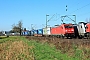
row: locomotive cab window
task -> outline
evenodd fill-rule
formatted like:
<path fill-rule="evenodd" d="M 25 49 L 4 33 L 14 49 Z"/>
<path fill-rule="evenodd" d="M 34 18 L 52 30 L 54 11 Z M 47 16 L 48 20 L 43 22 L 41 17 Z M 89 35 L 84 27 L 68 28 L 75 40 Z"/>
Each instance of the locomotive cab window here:
<path fill-rule="evenodd" d="M 72 28 L 74 26 L 65 26 L 65 28 Z"/>
<path fill-rule="evenodd" d="M 68 28 L 72 28 L 74 26 L 68 26 Z"/>
<path fill-rule="evenodd" d="M 68 28 L 68 26 L 65 26 L 65 28 Z"/>

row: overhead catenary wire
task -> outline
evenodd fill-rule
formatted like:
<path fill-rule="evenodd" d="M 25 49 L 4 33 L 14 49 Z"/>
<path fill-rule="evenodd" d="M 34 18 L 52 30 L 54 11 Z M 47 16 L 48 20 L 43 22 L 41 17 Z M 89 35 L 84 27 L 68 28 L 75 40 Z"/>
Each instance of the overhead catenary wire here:
<path fill-rule="evenodd" d="M 89 5 L 90 5 L 90 3 L 88 4 L 87 4 L 79 8 L 78 8 L 74 11 L 72 13 L 77 11 Z M 55 13 L 48 21 L 48 22 L 56 16 Z M 60 17 L 54 20 L 52 21 L 56 21 L 60 19 L 62 17 Z M 69 5 L 66 5 L 66 9 L 68 6 Z M 68 11 L 68 9 L 65 10 Z M 69 16 L 71 14 L 70 12 Z M 78 2 L 77 4 L 79 4 Z M 81 3 L 81 2 L 80 1 L 80 3 Z"/>
<path fill-rule="evenodd" d="M 48 21 L 52 20 L 51 21 L 56 21 L 60 19 L 60 14 L 54 14 Z M 59 15 L 59 18 L 57 18 L 57 15 Z M 56 17 L 56 19 L 53 19 L 54 17 Z M 53 18 L 52 18 L 53 17 Z"/>
<path fill-rule="evenodd" d="M 70 14 L 70 15 L 75 12 L 84 8 L 90 5 L 90 3 L 89 3 L 85 5 L 79 8 L 78 8 L 72 12 L 68 14 Z M 89 14 L 90 12 L 89 12 L 82 14 L 79 16 L 78 17 L 82 16 L 86 14 Z"/>
<path fill-rule="evenodd" d="M 68 7 L 67 3 L 65 6 L 66 7 L 65 11 L 63 11 L 64 14 L 66 10 L 67 11 L 69 10 L 67 9 L 71 7 Z M 60 16 L 59 18 L 58 18 L 55 20 L 53 21 L 55 21 L 61 18 Z M 81 3 L 81 1 L 77 3 L 77 4 Z M 53 19 L 54 18 L 50 18 L 49 20 Z M 54 16 L 55 18 L 55 13 Z M 73 7 L 72 6 L 72 8 L 73 8 Z M 57 14 L 56 13 L 56 15 L 57 15 Z M 52 15 L 52 17 L 53 17 L 53 16 Z"/>
<path fill-rule="evenodd" d="M 79 17 L 83 16 L 87 14 L 90 14 L 90 12 L 86 12 L 88 13 L 81 14 L 77 17 Z"/>
<path fill-rule="evenodd" d="M 55 14 L 47 21 L 48 22 L 55 17 Z"/>
<path fill-rule="evenodd" d="M 60 19 L 61 18 L 60 15 L 61 14 L 57 14 L 59 15 L 59 18 L 58 18 L 53 21 L 56 21 Z"/>
<path fill-rule="evenodd" d="M 86 6 L 90 5 L 90 3 L 87 4 L 77 9 L 70 13 L 69 14 L 73 13 L 81 9 L 86 7 Z"/>
<path fill-rule="evenodd" d="M 66 4 L 65 6 L 66 8 L 64 12 L 66 11 L 66 15 L 69 15 L 67 14 L 68 10 L 68 5 Z M 60 19 L 61 17 L 58 18 L 53 21 L 56 21 Z M 81 2 L 81 1 L 77 3 L 78 4 L 82 3 Z M 70 8 L 70 7 L 69 6 L 69 8 Z M 72 6 L 72 8 L 73 8 L 73 7 Z"/>

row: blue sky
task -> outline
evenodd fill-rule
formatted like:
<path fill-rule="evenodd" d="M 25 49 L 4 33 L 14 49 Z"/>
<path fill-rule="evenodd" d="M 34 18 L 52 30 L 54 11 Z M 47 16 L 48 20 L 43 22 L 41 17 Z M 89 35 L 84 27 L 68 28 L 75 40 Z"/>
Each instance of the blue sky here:
<path fill-rule="evenodd" d="M 22 20 L 23 24 L 23 27 L 26 27 L 27 29 L 31 29 L 31 24 L 33 24 L 32 26 L 36 29 L 42 28 L 44 27 L 46 23 L 46 14 L 50 15 L 47 18 L 48 19 L 50 19 L 53 15 L 53 17 L 48 23 L 48 25 L 53 26 L 56 24 L 61 24 L 62 22 L 61 23 L 61 18 L 59 17 L 66 15 L 76 15 L 76 19 L 77 23 L 81 21 L 85 21 L 83 22 L 90 20 L 90 0 L 0 0 L 0 31 L 3 30 L 10 30 L 12 29 L 12 25 L 15 24 L 19 23 L 17 22 L 21 20 Z M 65 23 L 73 23 L 70 19 L 66 18 L 64 20 Z M 73 19 L 74 19 L 74 16 L 69 16 Z M 67 4 L 67 8 L 66 7 Z M 67 11 L 65 10 L 67 9 Z"/>

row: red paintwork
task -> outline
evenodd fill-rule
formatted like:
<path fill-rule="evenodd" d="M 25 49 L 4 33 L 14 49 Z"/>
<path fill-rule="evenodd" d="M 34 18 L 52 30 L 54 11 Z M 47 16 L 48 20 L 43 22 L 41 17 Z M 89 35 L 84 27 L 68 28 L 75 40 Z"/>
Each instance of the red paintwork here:
<path fill-rule="evenodd" d="M 60 35 L 61 34 L 61 30 L 59 25 L 58 27 L 52 27 L 51 30 L 51 34 L 54 35 Z"/>
<path fill-rule="evenodd" d="M 87 22 L 86 27 L 87 25 L 86 32 L 90 33 L 90 23 L 88 23 Z"/>
<path fill-rule="evenodd" d="M 72 24 L 63 24 L 61 25 L 56 27 L 52 27 L 51 30 L 51 34 L 54 35 L 60 35 L 63 34 L 61 35 L 70 34 L 74 34 L 74 28 Z M 65 26 L 72 26 L 72 28 L 65 28 Z"/>
<path fill-rule="evenodd" d="M 73 25 L 68 25 L 68 26 L 71 26 L 71 28 L 65 28 L 65 35 L 67 33 L 69 34 L 69 33 L 74 33 L 74 28 Z M 66 25 L 67 26 L 67 25 Z"/>

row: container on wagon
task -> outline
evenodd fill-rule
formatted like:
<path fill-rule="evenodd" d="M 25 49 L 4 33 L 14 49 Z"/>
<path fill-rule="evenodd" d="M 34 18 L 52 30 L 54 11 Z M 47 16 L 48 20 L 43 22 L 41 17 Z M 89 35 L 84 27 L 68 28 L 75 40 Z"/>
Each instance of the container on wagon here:
<path fill-rule="evenodd" d="M 31 30 L 31 36 L 34 36 L 34 30 Z"/>
<path fill-rule="evenodd" d="M 28 35 L 28 31 L 24 31 L 24 35 L 27 36 Z"/>
<path fill-rule="evenodd" d="M 28 36 L 31 36 L 31 31 L 28 31 Z"/>
<path fill-rule="evenodd" d="M 38 36 L 42 36 L 43 34 L 43 29 L 38 29 Z"/>
<path fill-rule="evenodd" d="M 22 31 L 22 35 L 24 36 L 25 35 L 25 31 Z"/>
<path fill-rule="evenodd" d="M 26 31 L 25 30 L 24 35 L 29 36 L 31 35 L 31 31 Z"/>
<path fill-rule="evenodd" d="M 24 35 L 24 31 L 22 31 L 21 35 L 23 36 Z"/>
<path fill-rule="evenodd" d="M 43 35 L 50 35 L 51 33 L 51 27 L 46 27 L 48 28 L 43 28 Z"/>
<path fill-rule="evenodd" d="M 37 36 L 38 34 L 38 30 L 34 30 L 34 36 Z"/>

